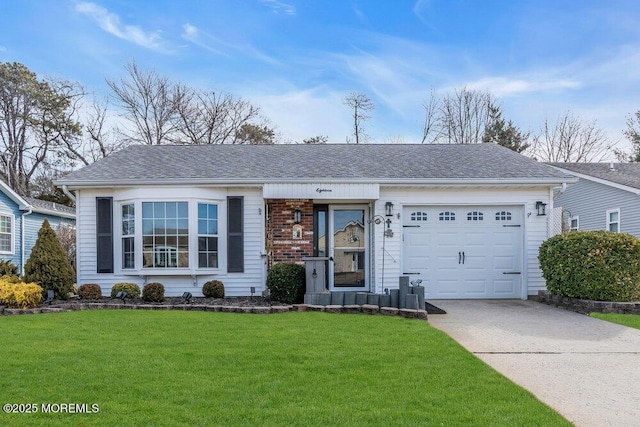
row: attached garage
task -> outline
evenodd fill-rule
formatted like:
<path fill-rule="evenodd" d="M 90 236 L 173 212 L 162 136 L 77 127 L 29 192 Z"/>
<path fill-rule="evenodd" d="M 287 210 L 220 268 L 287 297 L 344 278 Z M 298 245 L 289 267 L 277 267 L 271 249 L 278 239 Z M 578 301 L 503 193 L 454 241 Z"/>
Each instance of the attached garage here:
<path fill-rule="evenodd" d="M 403 206 L 403 274 L 410 276 L 411 280 L 422 279 L 427 299 L 455 299 L 520 298 L 522 294 L 524 223 L 523 206 L 446 206 Z"/>

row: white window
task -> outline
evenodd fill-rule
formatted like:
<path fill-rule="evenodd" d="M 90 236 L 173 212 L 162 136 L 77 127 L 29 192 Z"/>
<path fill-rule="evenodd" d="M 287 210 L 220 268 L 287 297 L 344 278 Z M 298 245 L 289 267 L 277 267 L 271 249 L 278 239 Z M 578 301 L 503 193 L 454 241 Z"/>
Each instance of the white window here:
<path fill-rule="evenodd" d="M 455 212 L 448 211 L 444 211 L 439 213 L 439 221 L 455 221 Z"/>
<path fill-rule="evenodd" d="M 133 203 L 122 205 L 122 269 L 131 269 L 135 268 L 135 207 Z"/>
<path fill-rule="evenodd" d="M 497 211 L 495 217 L 496 221 L 510 221 L 512 218 L 512 213 L 508 211 L 499 211 L 498 213 Z"/>
<path fill-rule="evenodd" d="M 606 213 L 606 222 L 607 230 L 614 232 L 620 232 L 620 209 L 613 210 L 608 210 Z"/>
<path fill-rule="evenodd" d="M 412 212 L 410 216 L 410 220 L 413 221 L 427 221 L 427 217 L 428 217 L 426 212 L 422 212 L 418 211 L 419 212 Z"/>
<path fill-rule="evenodd" d="M 578 231 L 579 229 L 579 216 L 571 216 L 569 222 L 570 220 L 570 231 Z"/>
<path fill-rule="evenodd" d="M 143 268 L 178 268 L 189 267 L 189 219 L 187 202 L 142 202 L 142 242 Z"/>
<path fill-rule="evenodd" d="M 467 221 L 483 221 L 483 212 L 476 211 L 472 211 L 467 213 Z"/>
<path fill-rule="evenodd" d="M 198 203 L 198 268 L 218 268 L 218 207 L 216 204 Z"/>
<path fill-rule="evenodd" d="M 8 254 L 13 253 L 13 215 L 0 214 L 0 253 Z"/>

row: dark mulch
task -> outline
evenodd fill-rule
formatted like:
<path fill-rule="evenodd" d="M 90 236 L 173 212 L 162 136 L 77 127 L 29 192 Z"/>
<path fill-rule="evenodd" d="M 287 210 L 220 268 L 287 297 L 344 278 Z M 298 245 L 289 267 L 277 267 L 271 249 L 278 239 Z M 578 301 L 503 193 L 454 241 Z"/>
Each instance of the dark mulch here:
<path fill-rule="evenodd" d="M 190 301 L 191 305 L 225 306 L 256 307 L 268 307 L 272 305 L 287 305 L 260 297 L 239 297 L 215 298 L 193 297 Z M 92 303 L 120 305 L 124 303 L 119 299 L 104 298 L 100 299 L 87 299 L 73 298 L 66 300 L 54 300 L 51 305 L 59 307 L 66 305 L 72 305 Z M 145 301 L 140 298 L 134 299 L 126 299 L 125 305 L 178 305 L 187 304 L 186 300 L 181 297 L 167 297 L 163 303 Z"/>

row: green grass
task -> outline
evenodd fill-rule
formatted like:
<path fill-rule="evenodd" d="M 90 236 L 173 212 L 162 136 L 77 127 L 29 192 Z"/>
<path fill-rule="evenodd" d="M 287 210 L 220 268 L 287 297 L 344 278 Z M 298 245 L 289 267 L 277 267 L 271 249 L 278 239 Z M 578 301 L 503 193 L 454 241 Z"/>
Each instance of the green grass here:
<path fill-rule="evenodd" d="M 503 377 L 426 322 L 385 316 L 337 315 L 322 313 L 290 313 L 274 315 L 171 311 L 167 312 L 113 311 L 103 310 L 44 315 L 0 317 L 0 366 L 0 403 L 98 403 L 100 412 L 89 414 L 0 414 L 0 425 L 188 425 L 381 425 L 493 425 L 570 425 L 567 421 L 528 392 Z"/>
<path fill-rule="evenodd" d="M 633 328 L 640 329 L 640 315 L 624 314 L 619 314 L 603 313 L 593 312 L 589 314 L 592 317 L 604 320 Z"/>

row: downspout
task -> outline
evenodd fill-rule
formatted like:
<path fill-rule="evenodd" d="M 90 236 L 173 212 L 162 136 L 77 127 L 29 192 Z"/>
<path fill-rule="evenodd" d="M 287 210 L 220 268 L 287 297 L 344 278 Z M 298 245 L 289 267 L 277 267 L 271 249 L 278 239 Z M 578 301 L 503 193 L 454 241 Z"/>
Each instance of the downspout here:
<path fill-rule="evenodd" d="M 562 184 L 559 191 L 558 192 L 552 199 L 554 202 L 559 197 L 566 191 L 567 185 L 566 183 L 562 183 Z"/>
<path fill-rule="evenodd" d="M 26 235 L 25 228 L 26 230 L 25 221 L 25 216 L 32 214 L 32 209 L 30 206 L 27 211 L 22 213 L 21 218 L 21 256 L 20 269 L 21 275 L 24 275 L 25 256 L 26 252 L 25 249 L 26 239 Z"/>
<path fill-rule="evenodd" d="M 63 193 L 68 197 L 75 203 L 76 201 L 76 199 L 75 195 L 72 194 L 68 188 L 67 185 L 62 185 L 61 190 L 62 188 Z"/>

